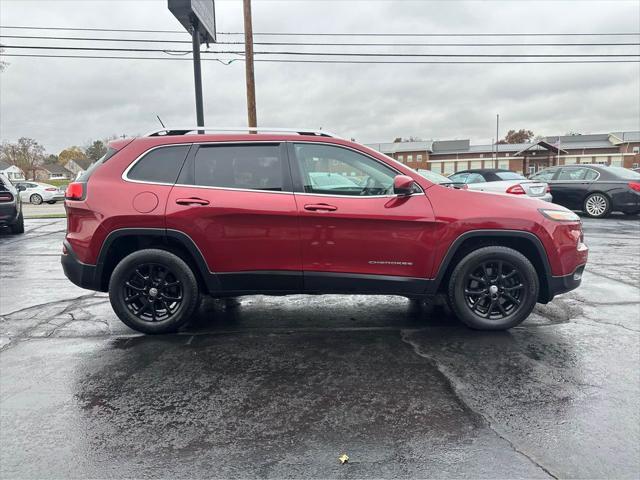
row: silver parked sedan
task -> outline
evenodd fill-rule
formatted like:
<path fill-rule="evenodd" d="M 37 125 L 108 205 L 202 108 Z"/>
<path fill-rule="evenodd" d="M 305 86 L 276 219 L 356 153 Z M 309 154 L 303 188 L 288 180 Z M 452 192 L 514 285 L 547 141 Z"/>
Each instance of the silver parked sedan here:
<path fill-rule="evenodd" d="M 525 195 L 549 202 L 553 200 L 547 183 L 527 179 L 520 174 L 509 170 L 501 169 L 473 169 L 458 172 L 448 177 L 450 182 L 458 184 L 465 184 L 469 189 L 497 193 L 503 193 L 519 195 Z"/>

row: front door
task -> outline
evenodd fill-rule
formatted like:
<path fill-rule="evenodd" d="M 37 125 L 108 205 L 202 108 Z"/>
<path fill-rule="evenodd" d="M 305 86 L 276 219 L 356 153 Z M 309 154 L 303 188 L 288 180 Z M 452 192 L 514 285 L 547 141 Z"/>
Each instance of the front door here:
<path fill-rule="evenodd" d="M 257 291 L 273 292 L 301 291 L 302 279 L 298 217 L 284 144 L 277 143 L 195 144 L 170 195 L 166 213 L 167 229 L 174 229 L 186 233 L 195 243 L 202 253 L 209 269 L 218 280 L 223 290 L 228 292 Z"/>
<path fill-rule="evenodd" d="M 432 257 L 432 246 L 428 239 L 434 220 L 432 208 L 424 192 L 417 185 L 415 194 L 401 197 L 393 194 L 393 179 L 399 173 L 382 162 L 349 148 L 326 144 L 298 142 L 290 144 L 289 150 L 296 191 L 295 196 L 299 213 L 305 289 L 309 291 L 373 291 L 383 293 L 422 293 Z"/>
<path fill-rule="evenodd" d="M 579 210 L 583 208 L 583 201 L 588 192 L 590 184 L 600 175 L 596 171 L 585 167 L 562 167 L 552 183 L 552 193 L 554 202 L 574 210 Z"/>

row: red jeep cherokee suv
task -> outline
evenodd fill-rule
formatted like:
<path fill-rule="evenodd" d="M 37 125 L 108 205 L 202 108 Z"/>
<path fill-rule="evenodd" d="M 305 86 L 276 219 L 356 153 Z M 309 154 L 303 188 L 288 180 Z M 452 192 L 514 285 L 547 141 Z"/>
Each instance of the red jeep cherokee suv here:
<path fill-rule="evenodd" d="M 421 298 L 444 292 L 454 313 L 468 326 L 480 329 L 507 329 L 522 322 L 538 302 L 547 303 L 556 295 L 578 287 L 587 258 L 579 217 L 565 208 L 529 198 L 450 188 L 431 183 L 413 170 L 370 148 L 322 132 L 268 129 L 252 135 L 217 129 L 162 129 L 139 138 L 111 142 L 107 154 L 67 188 L 65 205 L 69 221 L 61 259 L 66 276 L 78 286 L 109 293 L 111 304 L 121 320 L 133 329 L 148 333 L 173 332 L 189 321 L 203 294 L 219 297 L 253 294 L 387 294 Z M 196 130 L 214 131 L 218 134 L 196 134 Z"/>

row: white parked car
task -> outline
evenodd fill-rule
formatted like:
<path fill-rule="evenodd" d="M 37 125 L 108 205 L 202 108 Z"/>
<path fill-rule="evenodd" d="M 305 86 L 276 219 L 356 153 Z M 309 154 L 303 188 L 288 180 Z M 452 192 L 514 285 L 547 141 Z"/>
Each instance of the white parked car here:
<path fill-rule="evenodd" d="M 552 202 L 552 196 L 550 192 L 550 188 L 547 183 L 529 180 L 520 174 L 509 170 L 499 169 L 475 169 L 457 172 L 448 177 L 450 182 L 466 185 L 468 189 L 497 193 L 503 193 L 521 195 L 525 195 L 549 202 Z"/>
<path fill-rule="evenodd" d="M 64 191 L 52 185 L 38 182 L 26 181 L 15 183 L 16 188 L 20 193 L 20 197 L 23 202 L 29 202 L 36 205 L 42 204 L 44 202 L 51 204 L 64 200 Z"/>

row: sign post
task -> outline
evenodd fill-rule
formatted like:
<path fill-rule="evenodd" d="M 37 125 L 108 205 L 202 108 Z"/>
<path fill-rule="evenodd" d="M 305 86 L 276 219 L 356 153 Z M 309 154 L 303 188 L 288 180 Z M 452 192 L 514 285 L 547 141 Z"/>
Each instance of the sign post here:
<path fill-rule="evenodd" d="M 192 36 L 193 61 L 197 126 L 204 126 L 204 118 L 202 88 L 201 69 L 200 46 L 203 43 L 215 43 L 216 39 L 215 14 L 214 0 L 168 0 L 168 7 L 171 12 Z"/>

